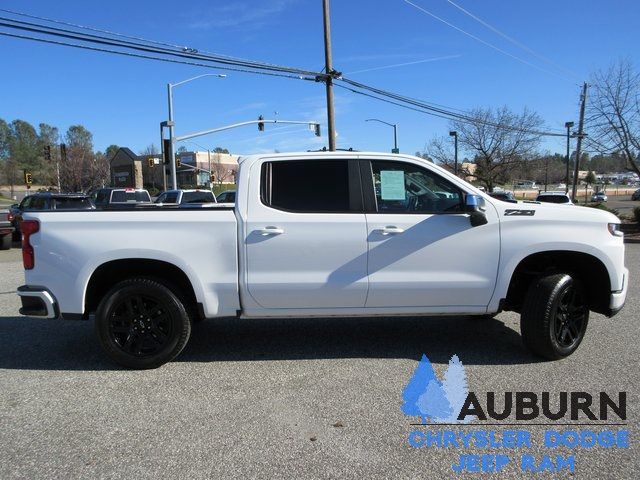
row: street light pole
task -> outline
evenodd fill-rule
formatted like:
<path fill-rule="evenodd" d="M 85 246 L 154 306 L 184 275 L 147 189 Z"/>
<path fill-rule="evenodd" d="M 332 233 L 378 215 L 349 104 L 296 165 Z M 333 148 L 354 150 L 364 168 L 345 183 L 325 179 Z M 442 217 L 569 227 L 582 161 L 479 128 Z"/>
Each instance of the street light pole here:
<path fill-rule="evenodd" d="M 398 143 L 397 136 L 397 124 L 393 124 L 376 118 L 370 118 L 372 119 L 367 119 L 365 120 L 366 122 L 373 121 L 377 122 L 382 123 L 391 127 L 394 129 L 394 148 L 392 149 L 392 153 L 399 153 Z"/>
<path fill-rule="evenodd" d="M 449 135 L 454 137 L 454 174 L 458 176 L 458 135 L 457 131 L 451 131 L 450 130 Z"/>
<path fill-rule="evenodd" d="M 177 180 L 175 160 L 174 151 L 175 153 L 175 136 L 174 131 L 173 108 L 173 99 L 172 88 L 187 83 L 200 78 L 212 76 L 220 78 L 225 78 L 226 74 L 202 74 L 173 84 L 169 83 L 167 84 L 168 106 L 170 145 L 169 152 L 167 152 L 167 156 L 170 160 L 170 166 L 172 189 L 177 189 Z"/>
<path fill-rule="evenodd" d="M 565 122 L 565 128 L 567 129 L 566 142 L 566 164 L 565 187 L 566 185 L 565 193 L 568 194 L 569 188 L 569 170 L 570 148 L 570 138 L 571 134 L 570 129 L 574 126 L 574 122 Z"/>

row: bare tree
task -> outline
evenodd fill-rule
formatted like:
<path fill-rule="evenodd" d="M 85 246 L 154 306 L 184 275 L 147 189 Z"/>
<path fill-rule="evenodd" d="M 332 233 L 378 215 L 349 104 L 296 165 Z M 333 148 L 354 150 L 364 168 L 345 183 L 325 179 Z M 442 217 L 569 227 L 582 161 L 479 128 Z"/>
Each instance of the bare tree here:
<path fill-rule="evenodd" d="M 213 180 L 220 187 L 225 183 L 234 182 L 236 173 L 232 165 L 221 162 L 221 153 L 215 153 L 213 161 L 211 167 Z"/>
<path fill-rule="evenodd" d="M 152 143 L 147 146 L 144 150 L 140 151 L 140 155 L 144 156 L 157 155 L 160 153 L 158 148 L 157 148 L 155 144 Z"/>
<path fill-rule="evenodd" d="M 518 165 L 532 154 L 540 143 L 540 134 L 536 132 L 543 126 L 543 120 L 534 112 L 525 109 L 520 115 L 510 111 L 506 106 L 498 109 L 477 109 L 471 112 L 472 123 L 468 123 L 459 120 L 452 122 L 452 129 L 458 131 L 459 145 L 465 150 L 474 155 L 476 167 L 472 175 L 484 184 L 488 191 L 492 191 L 496 183 L 507 179 L 511 168 Z"/>
<path fill-rule="evenodd" d="M 519 115 L 504 107 L 494 110 L 490 108 L 477 108 L 469 113 L 470 120 L 455 120 L 450 123 L 451 130 L 457 131 L 460 150 L 469 153 L 474 159 L 475 166 L 460 164 L 459 170 L 464 176 L 475 177 L 491 192 L 495 185 L 508 179 L 513 168 L 530 157 L 539 145 L 541 136 L 539 132 L 544 122 L 538 114 L 526 109 Z M 451 140 L 446 137 L 433 139 L 427 150 L 428 155 L 437 162 L 443 164 L 449 169 L 453 168 L 454 157 Z"/>
<path fill-rule="evenodd" d="M 638 159 L 640 152 L 640 72 L 636 72 L 630 60 L 619 60 L 605 70 L 598 71 L 593 74 L 591 80 L 590 99 L 586 121 L 588 130 L 587 145 L 602 152 L 618 151 L 624 155 L 627 167 L 640 175 L 640 163 Z"/>

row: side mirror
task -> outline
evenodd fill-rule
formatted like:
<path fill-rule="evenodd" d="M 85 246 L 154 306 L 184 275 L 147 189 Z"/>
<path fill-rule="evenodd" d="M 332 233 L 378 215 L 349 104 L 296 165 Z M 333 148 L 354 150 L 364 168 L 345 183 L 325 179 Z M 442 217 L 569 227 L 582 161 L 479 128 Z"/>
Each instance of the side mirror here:
<path fill-rule="evenodd" d="M 484 225 L 488 223 L 488 221 L 485 212 L 485 203 L 484 198 L 478 195 L 471 194 L 467 194 L 465 198 L 465 210 L 469 215 L 470 222 L 473 227 Z"/>

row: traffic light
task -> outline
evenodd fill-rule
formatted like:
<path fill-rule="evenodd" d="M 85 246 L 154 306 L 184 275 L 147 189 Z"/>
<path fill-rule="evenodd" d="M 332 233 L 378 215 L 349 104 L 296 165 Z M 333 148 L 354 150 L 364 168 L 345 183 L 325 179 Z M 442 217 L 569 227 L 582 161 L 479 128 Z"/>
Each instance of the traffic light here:
<path fill-rule="evenodd" d="M 315 124 L 314 126 L 314 130 L 315 136 L 320 137 L 321 135 L 321 129 L 320 124 Z"/>
<path fill-rule="evenodd" d="M 150 168 L 154 167 L 154 158 L 148 158 L 148 167 Z"/>
<path fill-rule="evenodd" d="M 24 174 L 24 180 L 26 185 L 29 186 L 33 183 L 32 180 L 32 173 L 25 171 Z"/>
<path fill-rule="evenodd" d="M 264 122 L 261 121 L 265 119 L 264 118 L 261 114 L 258 118 L 259 122 L 258 123 L 258 130 L 260 131 L 264 131 Z"/>
<path fill-rule="evenodd" d="M 179 168 L 181 167 L 181 159 L 178 157 L 176 160 L 176 167 Z"/>
<path fill-rule="evenodd" d="M 46 161 L 51 161 L 51 146 L 49 145 L 45 145 L 44 148 L 44 157 Z"/>

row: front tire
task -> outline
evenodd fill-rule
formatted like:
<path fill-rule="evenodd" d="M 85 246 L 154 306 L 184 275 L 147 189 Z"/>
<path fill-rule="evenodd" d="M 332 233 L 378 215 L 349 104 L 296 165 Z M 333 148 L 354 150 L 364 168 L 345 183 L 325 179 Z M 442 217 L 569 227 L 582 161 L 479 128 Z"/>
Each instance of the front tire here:
<path fill-rule="evenodd" d="M 589 316 L 589 310 L 584 289 L 580 282 L 567 274 L 555 274 L 542 277 L 532 283 L 524 299 L 521 316 L 521 333 L 525 346 L 534 353 L 546 359 L 555 360 L 569 356 L 577 349 L 584 337 L 587 328 Z"/>
<path fill-rule="evenodd" d="M 104 296 L 96 311 L 95 329 L 102 347 L 109 358 L 124 367 L 134 369 L 149 369 L 156 368 L 174 359 L 184 348 L 190 336 L 191 330 L 191 320 L 180 298 L 168 287 L 154 280 L 145 278 L 136 278 L 119 282 Z"/>

